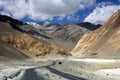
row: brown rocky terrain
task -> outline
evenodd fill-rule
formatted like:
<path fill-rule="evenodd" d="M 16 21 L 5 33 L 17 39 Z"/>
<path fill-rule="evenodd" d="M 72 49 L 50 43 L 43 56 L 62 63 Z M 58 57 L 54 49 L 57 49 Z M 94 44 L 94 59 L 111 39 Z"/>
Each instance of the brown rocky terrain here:
<path fill-rule="evenodd" d="M 10 62 L 12 60 L 17 60 L 15 61 L 19 60 L 23 60 L 31 58 L 30 57 L 23 53 L 19 50 L 10 45 L 4 41 L 3 42 L 3 37 L 10 35 L 15 35 L 20 34 L 22 33 L 12 28 L 10 24 L 7 22 L 0 22 L 0 62 L 2 63 L 6 63 L 3 61 L 9 61 Z"/>
<path fill-rule="evenodd" d="M 16 36 L 11 35 L 7 37 L 4 37 L 4 40 L 10 44 L 12 44 L 15 48 L 19 48 L 20 49 L 25 50 L 34 55 L 35 56 L 43 56 L 51 54 L 53 55 L 57 54 L 55 55 L 69 56 L 70 54 L 66 51 L 55 46 L 55 45 L 39 41 L 26 34 L 21 34 L 19 35 L 14 35 Z"/>
<path fill-rule="evenodd" d="M 120 57 L 117 55 L 120 55 L 120 10 L 119 10 L 115 13 L 114 13 L 102 27 L 88 34 L 87 34 L 84 36 L 82 38 L 78 43 L 74 49 L 72 51 L 73 55 L 85 56 L 86 55 L 102 55 L 106 56 L 105 55 L 113 57 L 112 56 Z"/>
<path fill-rule="evenodd" d="M 79 39 L 86 33 L 90 32 L 91 31 L 85 28 L 83 28 L 77 25 L 73 24 L 74 25 L 70 24 L 72 25 L 66 25 L 57 29 L 56 31 L 52 33 L 52 35 L 57 37 L 65 41 L 72 42 L 70 43 L 75 43 L 76 44 Z"/>
<path fill-rule="evenodd" d="M 29 58 L 43 56 L 49 55 L 52 56 L 66 56 L 71 55 L 68 52 L 62 49 L 57 47 L 51 43 L 48 42 L 43 40 L 37 39 L 29 35 L 32 35 L 30 34 L 37 35 L 40 37 L 48 38 L 49 41 L 49 37 L 47 37 L 45 33 L 44 35 L 42 34 L 36 32 L 38 31 L 36 31 L 30 27 L 30 32 L 28 29 L 28 33 L 26 29 L 28 28 L 26 27 L 30 25 L 25 25 L 25 23 L 20 22 L 17 20 L 11 18 L 7 16 L 0 15 L 0 50 L 1 48 L 0 53 L 0 59 L 1 61 L 5 60 L 5 59 L 7 60 L 12 59 L 16 59 L 23 60 Z M 30 53 L 32 54 L 29 54 Z M 4 59 L 2 60 L 1 59 Z"/>
<path fill-rule="evenodd" d="M 102 25 L 95 25 L 88 22 L 82 22 L 84 23 L 74 24 L 67 24 L 63 26 L 56 29 L 57 30 L 53 32 L 52 35 L 61 39 L 62 40 L 72 43 L 73 45 L 77 45 L 76 44 L 83 35 L 92 31 L 95 30 L 101 26 Z"/>

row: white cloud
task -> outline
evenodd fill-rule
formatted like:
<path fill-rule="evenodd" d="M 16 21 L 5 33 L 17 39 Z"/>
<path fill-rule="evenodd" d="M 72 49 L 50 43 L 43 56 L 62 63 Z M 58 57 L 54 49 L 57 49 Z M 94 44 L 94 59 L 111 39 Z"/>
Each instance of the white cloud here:
<path fill-rule="evenodd" d="M 75 14 L 71 14 L 67 16 L 67 20 L 72 21 L 79 21 L 79 16 L 75 16 Z"/>
<path fill-rule="evenodd" d="M 84 9 L 91 6 L 95 3 L 95 0 L 83 0 L 85 1 L 81 0 L 39 0 L 33 1 L 35 0 L 31 0 L 29 1 L 30 7 L 30 15 L 32 19 L 40 19 L 45 20 L 43 19 L 48 19 L 55 16 L 62 16 L 62 17 L 66 15 L 67 14 L 73 13 L 81 9 Z"/>
<path fill-rule="evenodd" d="M 27 5 L 25 0 L 0 0 L 0 7 L 4 8 L 3 9 L 3 10 L 4 11 L 0 12 L 1 13 L 5 13 L 9 15 L 13 15 L 11 16 L 18 19 L 24 18 L 22 17 L 26 17 L 24 16 L 28 14 L 27 12 L 28 8 L 28 5 Z"/>
<path fill-rule="evenodd" d="M 107 19 L 114 13 L 119 9 L 120 9 L 120 5 L 106 5 L 108 6 L 102 5 L 104 6 L 99 6 L 94 9 L 93 12 L 88 15 L 84 20 L 84 22 L 90 22 L 96 24 L 104 24 Z"/>
<path fill-rule="evenodd" d="M 54 17 L 55 16 L 62 16 L 62 17 L 66 15 L 74 13 L 79 10 L 81 10 L 87 8 L 88 8 L 94 4 L 95 4 L 96 0 L 28 0 L 28 2 L 25 1 L 27 0 L 0 0 L 0 7 L 2 7 L 3 8 L 5 13 L 10 14 L 12 14 L 14 18 L 20 19 L 27 15 L 31 18 L 37 20 L 41 20 L 50 19 Z"/>
<path fill-rule="evenodd" d="M 97 4 L 97 7 L 101 7 L 111 5 L 113 5 L 113 3 L 108 1 L 104 2 L 101 2 Z"/>
<path fill-rule="evenodd" d="M 10 14 L 4 11 L 1 11 L 0 14 L 4 15 L 11 16 Z"/>

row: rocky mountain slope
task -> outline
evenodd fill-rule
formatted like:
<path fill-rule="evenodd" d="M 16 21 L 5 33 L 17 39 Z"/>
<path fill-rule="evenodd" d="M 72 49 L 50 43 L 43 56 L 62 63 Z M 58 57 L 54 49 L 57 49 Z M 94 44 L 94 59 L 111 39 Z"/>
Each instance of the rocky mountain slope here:
<path fill-rule="evenodd" d="M 73 55 L 85 56 L 86 55 L 100 55 L 98 56 L 102 55 L 100 56 L 104 55 L 104 57 L 106 56 L 110 57 L 108 56 L 113 57 L 113 56 L 120 57 L 117 55 L 120 55 L 120 10 L 119 10 L 115 13 L 114 13 L 102 27 L 88 34 L 87 34 L 83 37 L 82 38 L 78 43 L 74 49 L 72 51 Z"/>
<path fill-rule="evenodd" d="M 42 56 L 49 55 L 50 54 L 55 55 L 59 55 L 63 56 L 61 55 L 65 56 L 64 55 L 68 56 L 71 55 L 66 53 L 68 52 L 64 50 L 59 48 L 52 44 L 42 42 L 37 40 L 26 34 L 19 34 L 21 35 L 17 35 L 15 36 L 11 35 L 6 37 L 4 37 L 4 41 L 8 42 L 8 43 L 13 45 L 14 47 L 19 48 L 23 50 L 25 50 L 34 55 L 35 56 L 39 56 L 37 57 Z"/>
<path fill-rule="evenodd" d="M 70 41 L 68 42 L 74 43 L 74 46 L 76 44 L 83 35 L 90 32 L 91 31 L 96 29 L 100 27 L 102 25 L 96 25 L 86 22 L 78 24 L 73 24 L 63 25 L 65 26 L 58 28 L 54 33 L 53 31 L 52 35 L 57 37 L 65 41 Z"/>
<path fill-rule="evenodd" d="M 43 39 L 48 42 L 51 43 L 55 44 L 57 46 L 67 50 L 70 51 L 74 48 L 76 44 L 79 40 L 84 34 L 96 29 L 100 27 L 102 25 L 96 25 L 86 22 L 81 23 L 77 24 L 71 24 L 63 25 L 55 23 L 44 22 L 38 23 L 27 22 L 27 24 L 31 24 L 23 27 L 20 27 L 22 30 L 30 34 L 39 39 L 39 38 L 42 39 Z M 39 37 L 42 36 L 41 38 Z M 62 43 L 64 44 L 61 44 Z"/>
<path fill-rule="evenodd" d="M 11 18 L 7 16 L 0 15 L 0 50 L 1 48 L 0 53 L 1 53 L 0 56 L 0 60 L 1 58 L 12 59 L 18 59 L 22 60 L 28 58 L 30 58 L 32 56 L 36 57 L 43 56 L 43 57 L 47 55 L 55 56 L 60 55 L 62 56 L 67 54 L 70 55 L 68 52 L 62 49 L 57 47 L 53 44 L 45 41 L 41 39 L 42 38 L 50 39 L 51 39 L 51 38 L 44 34 L 45 35 L 41 34 L 44 32 L 40 32 L 33 28 L 31 28 L 33 27 L 17 20 Z M 35 38 L 34 35 L 41 37 L 41 38 L 40 39 L 39 39 Z M 61 53 L 62 50 L 62 55 Z"/>
<path fill-rule="evenodd" d="M 73 25 L 75 24 L 71 25 L 66 25 L 57 29 L 56 31 L 52 33 L 52 35 L 57 37 L 65 41 L 71 42 L 72 43 L 76 43 L 80 38 L 80 37 L 84 35 L 84 33 L 86 33 L 90 32 L 90 31 L 84 28 L 82 28 L 77 25 Z"/>
<path fill-rule="evenodd" d="M 22 33 L 12 28 L 10 24 L 6 22 L 1 22 L 0 20 L 0 60 L 1 64 L 2 62 L 6 63 L 3 61 L 9 61 L 10 62 L 12 60 L 23 60 L 31 58 L 30 57 L 23 53 L 19 50 L 16 48 L 15 48 L 11 45 L 10 45 L 3 40 L 4 37 L 9 35 L 20 34 Z"/>
<path fill-rule="evenodd" d="M 44 22 L 40 22 L 36 24 L 39 24 L 41 28 L 45 30 L 46 32 L 50 33 L 54 32 L 57 28 L 64 26 L 63 25 L 56 23 Z"/>

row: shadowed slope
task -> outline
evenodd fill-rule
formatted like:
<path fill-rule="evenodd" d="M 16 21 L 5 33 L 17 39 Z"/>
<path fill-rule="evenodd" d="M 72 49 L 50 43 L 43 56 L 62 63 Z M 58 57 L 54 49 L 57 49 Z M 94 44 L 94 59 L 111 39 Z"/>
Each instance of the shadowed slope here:
<path fill-rule="evenodd" d="M 22 33 L 15 30 L 10 26 L 12 25 L 9 25 L 9 23 L 0 22 L 0 60 L 3 61 L 9 61 L 9 59 L 15 60 L 13 59 L 19 60 L 23 60 L 29 58 L 28 56 L 23 53 L 19 50 L 17 49 L 5 42 L 3 40 L 4 37 L 10 35 L 15 35 L 20 34 Z"/>

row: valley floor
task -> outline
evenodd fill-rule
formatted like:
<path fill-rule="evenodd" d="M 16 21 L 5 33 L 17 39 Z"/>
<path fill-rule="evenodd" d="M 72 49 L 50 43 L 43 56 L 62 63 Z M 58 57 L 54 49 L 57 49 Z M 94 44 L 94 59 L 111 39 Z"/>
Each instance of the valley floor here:
<path fill-rule="evenodd" d="M 119 62 L 120 64 L 120 59 L 78 59 L 68 58 L 70 59 L 53 60 L 47 60 L 43 61 L 37 60 L 27 60 L 23 62 L 18 62 L 12 63 L 8 65 L 9 64 L 1 64 L 0 67 L 0 80 L 120 80 L 120 67 Z"/>

